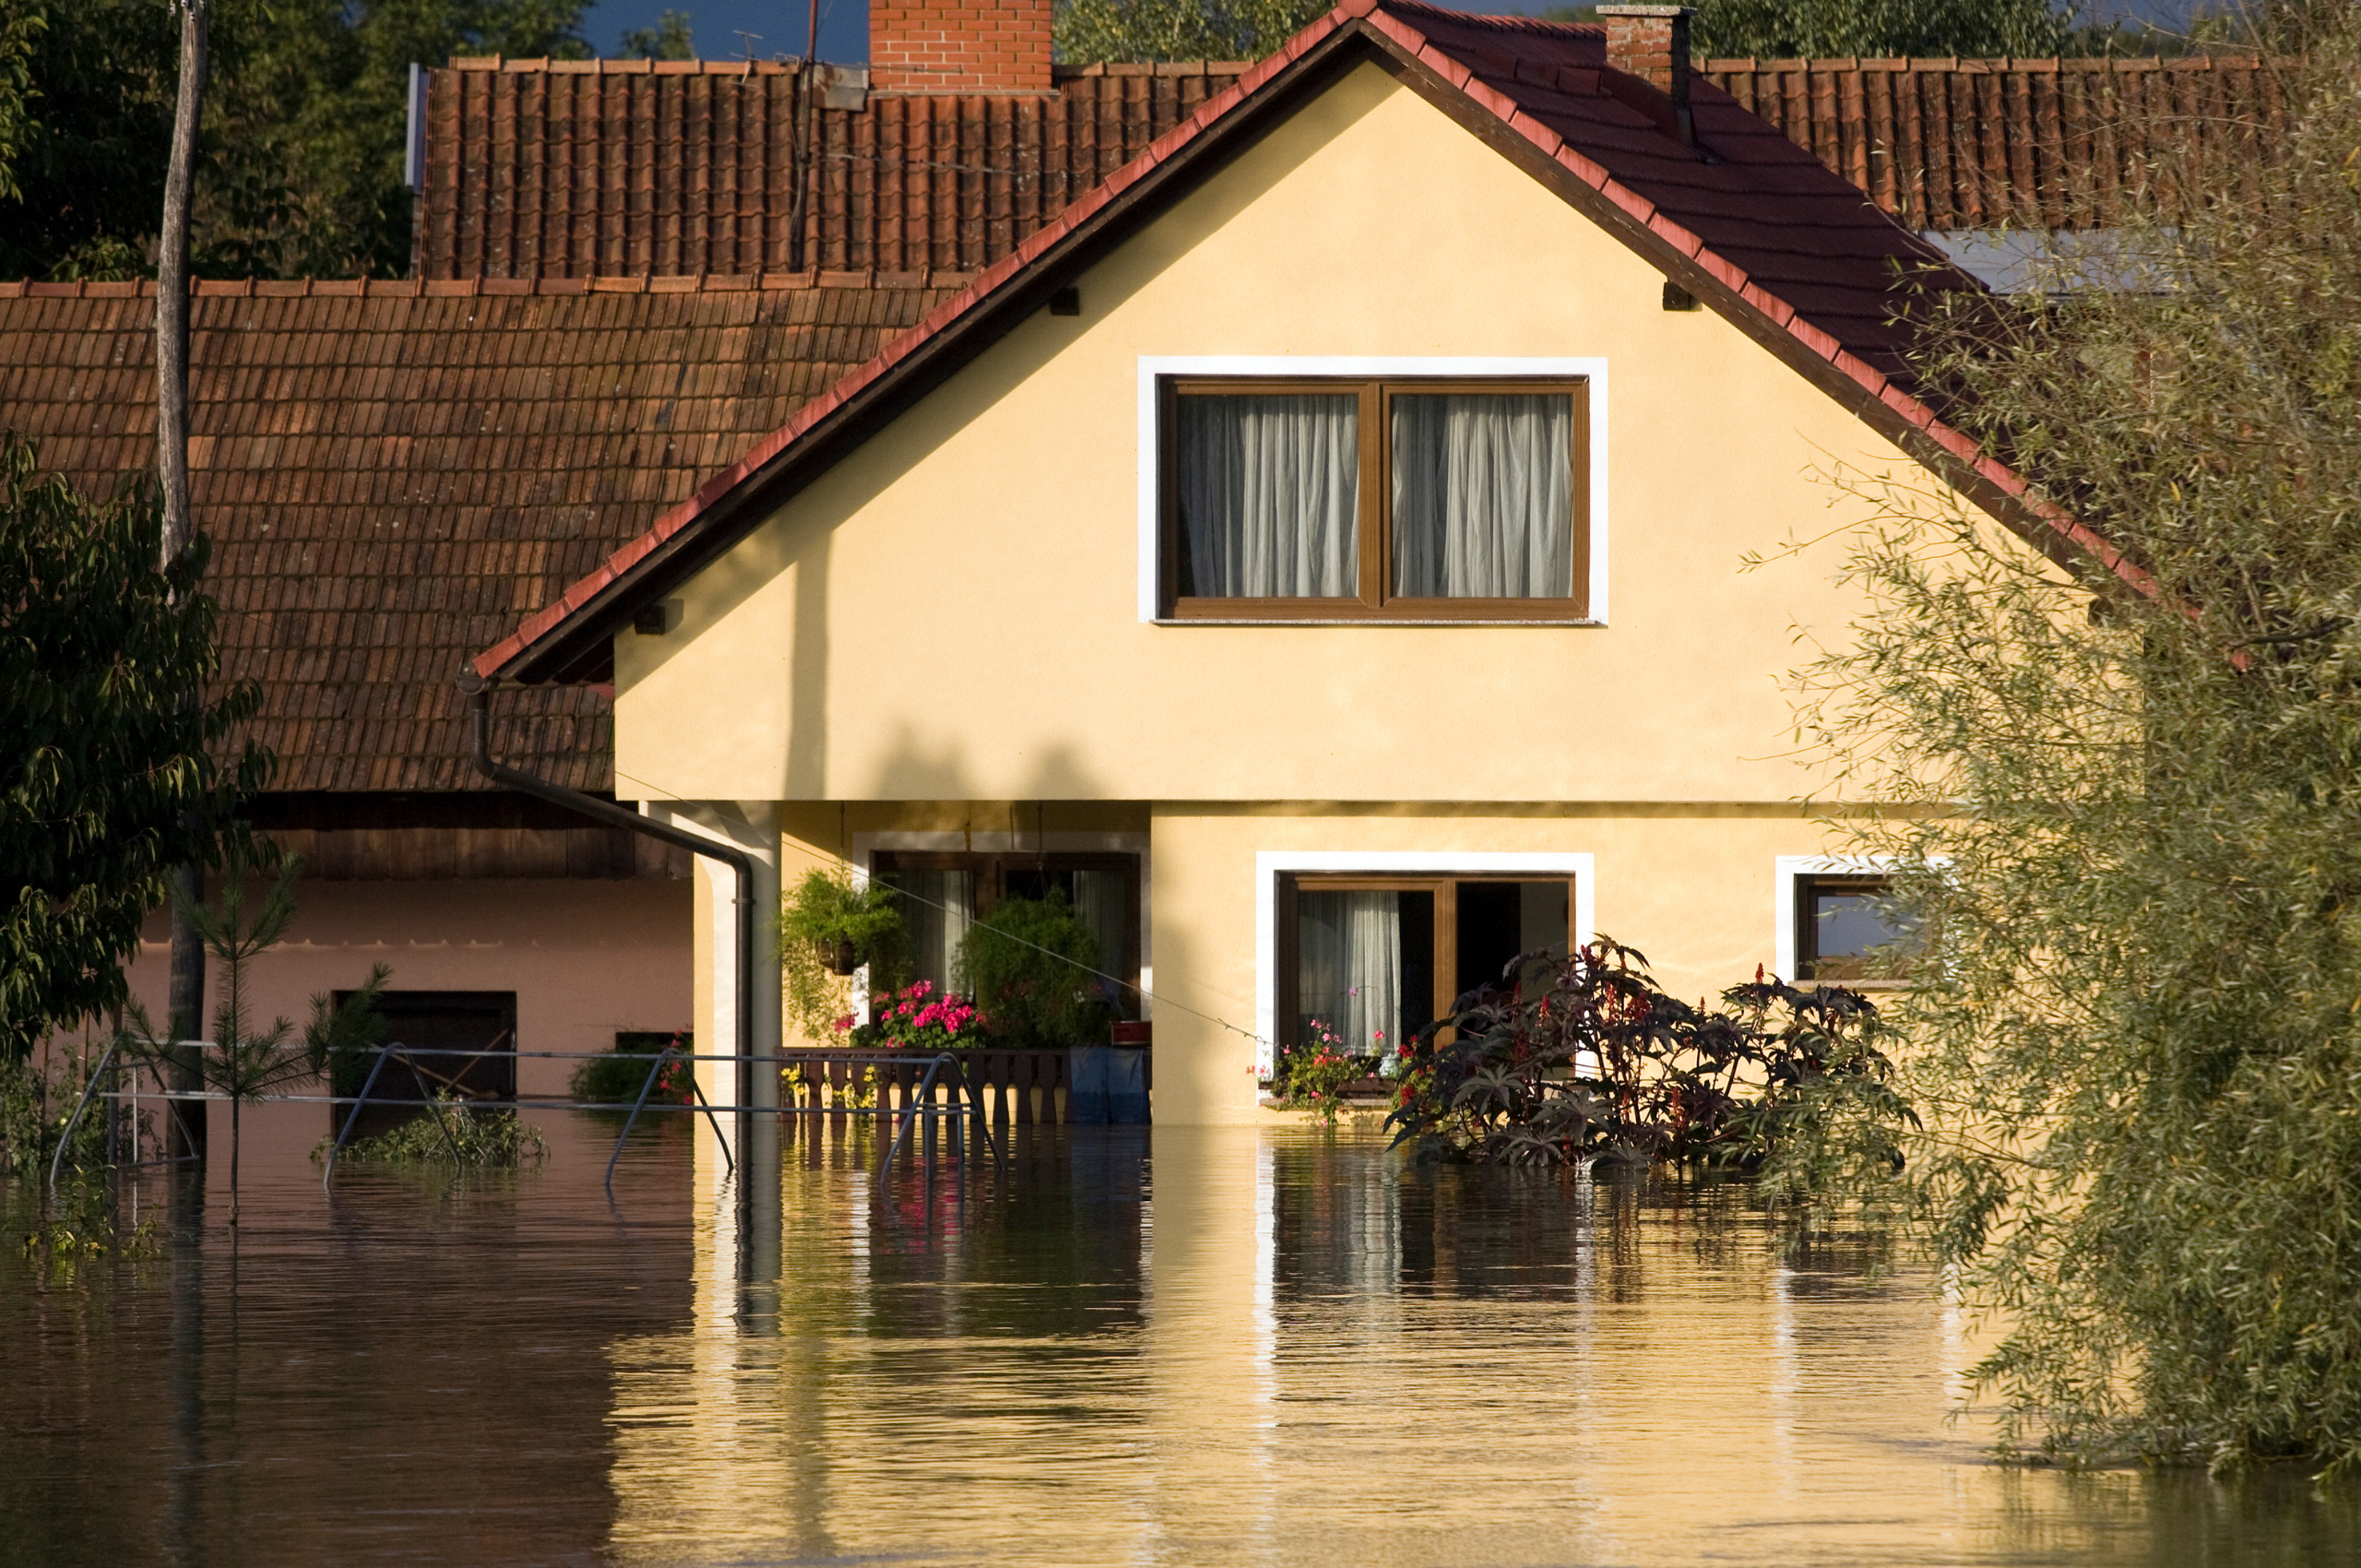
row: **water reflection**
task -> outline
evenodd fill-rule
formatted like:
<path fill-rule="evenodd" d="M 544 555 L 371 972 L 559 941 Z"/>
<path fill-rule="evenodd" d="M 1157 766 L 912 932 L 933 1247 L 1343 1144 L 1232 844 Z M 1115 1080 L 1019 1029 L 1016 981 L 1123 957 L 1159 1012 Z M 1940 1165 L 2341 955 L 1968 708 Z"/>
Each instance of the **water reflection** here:
<path fill-rule="evenodd" d="M 2002 1471 L 1941 1420 L 1968 1337 L 1913 1269 L 1845 1255 L 1781 1261 L 1760 1223 L 1726 1194 L 1400 1166 L 1370 1142 L 1257 1131 L 1079 1129 L 1019 1142 L 1009 1179 L 872 1183 L 865 1138 L 801 1138 L 786 1148 L 775 1225 L 692 1155 L 682 1128 L 658 1129 L 626 1158 L 611 1209 L 598 1190 L 601 1134 L 590 1123 L 558 1130 L 559 1157 L 543 1173 L 490 1182 L 357 1178 L 327 1204 L 303 1180 L 252 1192 L 234 1247 L 216 1205 L 179 1215 L 178 1241 L 154 1261 L 37 1281 L 10 1237 L 0 1267 L 0 1562 L 762 1562 L 1654 1563 L 1804 1561 L 1833 1563 L 2295 1564 L 2353 1560 L 2361 1532 L 2352 1494 L 2320 1498 L 2293 1476 L 2222 1489 L 2197 1478 Z"/>

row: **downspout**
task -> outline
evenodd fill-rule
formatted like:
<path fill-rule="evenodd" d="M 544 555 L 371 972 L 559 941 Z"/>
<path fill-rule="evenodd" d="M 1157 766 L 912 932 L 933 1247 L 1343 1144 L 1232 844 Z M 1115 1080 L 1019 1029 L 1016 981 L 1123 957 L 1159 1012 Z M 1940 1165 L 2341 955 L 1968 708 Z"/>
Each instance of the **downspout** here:
<path fill-rule="evenodd" d="M 752 859 L 746 852 L 502 764 L 492 755 L 490 739 L 492 683 L 469 671 L 459 677 L 459 687 L 468 699 L 471 716 L 472 758 L 476 770 L 493 781 L 612 826 L 623 828 L 728 864 L 735 874 L 736 1104 L 742 1108 L 753 1104 L 753 1037 L 752 1013 L 757 927 Z"/>

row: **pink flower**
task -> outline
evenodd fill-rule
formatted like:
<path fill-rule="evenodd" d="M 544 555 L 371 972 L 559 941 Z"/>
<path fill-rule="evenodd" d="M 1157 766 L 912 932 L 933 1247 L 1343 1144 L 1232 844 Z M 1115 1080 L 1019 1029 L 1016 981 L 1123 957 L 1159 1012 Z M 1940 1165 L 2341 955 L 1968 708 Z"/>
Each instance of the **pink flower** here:
<path fill-rule="evenodd" d="M 834 1020 L 833 1028 L 839 1032 L 848 1032 L 855 1027 L 857 1016 L 848 1014 Z"/>

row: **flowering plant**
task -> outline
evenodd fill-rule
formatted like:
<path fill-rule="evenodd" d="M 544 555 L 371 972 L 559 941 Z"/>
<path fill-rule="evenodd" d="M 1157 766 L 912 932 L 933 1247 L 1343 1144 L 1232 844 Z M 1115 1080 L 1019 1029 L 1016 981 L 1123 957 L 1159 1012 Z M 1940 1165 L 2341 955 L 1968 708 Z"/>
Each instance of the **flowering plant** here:
<path fill-rule="evenodd" d="M 905 1049 L 927 1052 L 981 1045 L 987 1028 L 982 1015 L 969 1000 L 954 992 L 939 992 L 931 981 L 919 980 L 896 992 L 878 992 L 871 997 L 871 1022 L 857 1026 L 851 1015 L 836 1019 L 835 1027 L 849 1044 L 866 1049 Z"/>
<path fill-rule="evenodd" d="M 1306 1020 L 1303 1043 L 1283 1051 L 1279 1064 L 1281 1103 L 1292 1109 L 1311 1109 L 1325 1124 L 1333 1127 L 1343 1104 L 1344 1087 L 1372 1072 L 1372 1060 L 1347 1052 L 1342 1033 L 1321 1018 Z"/>

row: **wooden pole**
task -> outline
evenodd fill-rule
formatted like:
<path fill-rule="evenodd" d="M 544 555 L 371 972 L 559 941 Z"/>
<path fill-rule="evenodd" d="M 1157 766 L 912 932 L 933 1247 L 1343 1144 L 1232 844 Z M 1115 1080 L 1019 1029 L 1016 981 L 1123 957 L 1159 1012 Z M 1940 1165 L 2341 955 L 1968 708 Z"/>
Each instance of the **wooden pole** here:
<path fill-rule="evenodd" d="M 195 157 L 206 84 L 209 0 L 174 0 L 182 15 L 180 72 L 159 249 L 157 332 L 159 473 L 164 508 L 159 569 L 168 569 L 181 559 L 193 536 L 188 464 L 188 233 Z M 197 932 L 177 901 L 172 912 L 168 1009 L 172 1038 L 179 1041 L 200 1037 L 206 959 Z M 172 1099 L 168 1153 L 174 1158 L 203 1158 L 206 1149 L 205 1103 Z M 202 1071 L 193 1052 L 173 1051 L 169 1087 L 183 1091 L 202 1088 Z M 203 868 L 193 860 L 174 871 L 184 894 L 191 902 L 203 896 Z M 184 698 L 193 707 L 203 696 L 193 691 Z"/>

